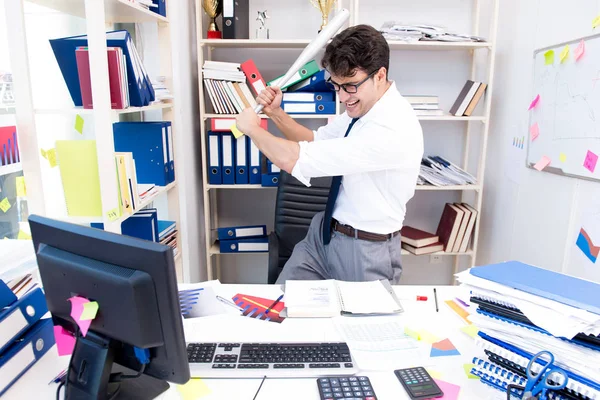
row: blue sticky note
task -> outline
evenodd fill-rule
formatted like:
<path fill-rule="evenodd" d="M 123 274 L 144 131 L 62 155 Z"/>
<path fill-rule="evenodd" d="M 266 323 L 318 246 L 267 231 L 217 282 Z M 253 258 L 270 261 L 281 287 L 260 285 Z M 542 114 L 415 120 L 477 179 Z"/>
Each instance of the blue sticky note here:
<path fill-rule="evenodd" d="M 597 258 L 592 252 L 593 245 L 584 233 L 583 229 L 582 229 L 579 234 L 576 243 L 577 247 L 581 250 L 588 259 L 594 263 L 595 263 Z"/>
<path fill-rule="evenodd" d="M 438 357 L 449 356 L 460 355 L 460 353 L 457 349 L 445 350 L 440 350 L 434 347 L 432 347 L 430 355 L 430 357 Z"/>

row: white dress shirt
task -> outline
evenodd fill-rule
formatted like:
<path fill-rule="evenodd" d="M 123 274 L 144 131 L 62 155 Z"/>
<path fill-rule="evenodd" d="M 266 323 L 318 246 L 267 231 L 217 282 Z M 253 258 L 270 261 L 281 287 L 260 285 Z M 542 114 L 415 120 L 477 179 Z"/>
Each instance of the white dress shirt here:
<path fill-rule="evenodd" d="M 340 191 L 333 212 L 333 218 L 356 229 L 374 233 L 387 234 L 401 229 L 405 215 L 407 202 L 413 197 L 423 154 L 423 142 L 422 129 L 415 113 L 408 101 L 402 97 L 392 80 L 391 86 L 369 111 L 354 124 L 348 136 L 343 138 L 352 119 L 345 113 L 337 117 L 330 123 L 314 131 L 314 141 L 310 142 L 305 141 L 299 142 L 300 148 L 299 157 L 291 174 L 306 185 L 310 187 L 310 178 L 343 175 Z"/>

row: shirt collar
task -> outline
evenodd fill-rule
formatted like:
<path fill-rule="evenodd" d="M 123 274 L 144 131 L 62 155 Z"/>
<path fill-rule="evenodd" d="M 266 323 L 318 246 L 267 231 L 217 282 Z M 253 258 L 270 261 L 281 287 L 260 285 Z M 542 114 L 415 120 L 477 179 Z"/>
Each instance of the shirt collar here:
<path fill-rule="evenodd" d="M 394 96 L 398 93 L 396 88 L 395 81 L 391 80 L 391 84 L 390 86 L 383 95 L 364 116 L 363 116 L 358 120 L 364 123 L 370 120 L 377 120 L 381 113 L 385 113 L 388 104 L 392 104 Z"/>

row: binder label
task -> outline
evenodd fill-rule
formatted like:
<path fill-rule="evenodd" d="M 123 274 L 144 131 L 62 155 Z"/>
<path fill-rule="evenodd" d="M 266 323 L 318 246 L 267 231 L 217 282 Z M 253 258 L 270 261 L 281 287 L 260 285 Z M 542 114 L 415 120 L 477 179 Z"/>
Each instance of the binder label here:
<path fill-rule="evenodd" d="M 264 234 L 262 226 L 258 228 L 247 228 L 235 229 L 236 235 L 236 237 L 257 236 L 260 236 Z"/>
<path fill-rule="evenodd" d="M 258 93 L 259 93 L 266 89 L 265 85 L 264 84 L 261 80 L 258 80 L 252 83 L 254 90 Z"/>
<path fill-rule="evenodd" d="M 0 324 L 0 347 L 2 347 L 10 341 L 16 334 L 24 329 L 28 326 L 28 323 L 21 311 L 18 307 L 12 311 L 10 315 L 3 319 Z M 2 387 L 0 385 L 0 390 Z"/>
<path fill-rule="evenodd" d="M 238 245 L 238 249 L 240 252 L 243 251 L 268 251 L 268 243 L 246 243 L 240 242 Z"/>
<path fill-rule="evenodd" d="M 210 166 L 219 166 L 219 160 L 218 147 L 219 145 L 218 140 L 218 136 L 210 136 L 209 140 L 210 142 L 210 149 L 216 151 L 210 151 Z"/>
<path fill-rule="evenodd" d="M 33 349 L 33 344 L 29 343 L 9 360 L 0 368 L 0 391 L 2 391 L 8 387 L 16 378 L 20 374 L 30 365 L 35 362 L 35 357 Z"/>

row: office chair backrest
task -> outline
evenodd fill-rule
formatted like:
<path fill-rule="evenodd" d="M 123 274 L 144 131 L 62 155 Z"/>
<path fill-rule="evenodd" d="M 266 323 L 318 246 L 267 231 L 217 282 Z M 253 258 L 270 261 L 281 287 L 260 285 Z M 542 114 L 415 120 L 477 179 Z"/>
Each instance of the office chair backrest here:
<path fill-rule="evenodd" d="M 303 239 L 306 235 L 312 219 L 315 214 L 325 209 L 332 178 L 331 177 L 311 178 L 311 186 L 307 187 L 285 171 L 281 171 L 277 193 L 275 213 L 275 234 L 278 240 L 278 254 L 270 257 L 276 265 L 270 265 L 270 270 L 276 268 L 276 276 L 272 276 L 274 271 L 270 271 L 269 282 L 276 278 L 291 255 L 295 245 Z M 278 257 L 275 262 L 274 256 Z"/>

